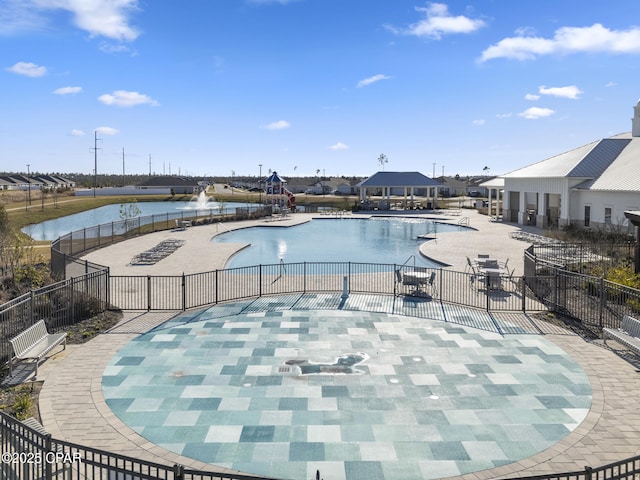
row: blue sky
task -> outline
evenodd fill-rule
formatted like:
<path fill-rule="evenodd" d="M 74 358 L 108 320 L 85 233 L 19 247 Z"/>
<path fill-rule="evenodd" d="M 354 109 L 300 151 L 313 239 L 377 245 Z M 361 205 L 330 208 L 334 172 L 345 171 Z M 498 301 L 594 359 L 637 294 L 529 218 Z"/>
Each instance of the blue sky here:
<path fill-rule="evenodd" d="M 283 175 L 369 175 L 377 171 L 419 171 L 427 175 L 502 174 L 610 135 L 630 131 L 633 108 L 640 97 L 640 3 L 636 0 L 599 1 L 553 0 L 520 1 L 508 0 L 449 1 L 445 3 L 395 0 L 0 0 L 0 73 L 2 93 L 0 123 L 0 171 L 30 172 L 94 172 L 94 135 L 98 134 L 98 173 L 122 174 L 124 157 L 125 172 L 201 175 L 257 175 L 274 169 Z"/>

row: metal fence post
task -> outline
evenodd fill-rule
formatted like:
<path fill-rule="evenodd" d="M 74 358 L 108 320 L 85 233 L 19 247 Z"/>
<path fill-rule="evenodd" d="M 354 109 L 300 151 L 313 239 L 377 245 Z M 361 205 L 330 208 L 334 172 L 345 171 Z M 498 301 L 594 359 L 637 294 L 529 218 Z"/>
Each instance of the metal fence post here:
<path fill-rule="evenodd" d="M 605 280 L 603 275 L 599 280 L 600 286 L 600 294 L 599 317 L 599 327 L 602 328 L 603 324 L 604 310 L 606 306 L 606 299 Z"/>
<path fill-rule="evenodd" d="M 218 304 L 219 302 L 219 270 L 217 269 L 216 268 L 214 278 L 215 276 L 215 294 L 214 296 L 215 300 L 215 304 Z"/>
<path fill-rule="evenodd" d="M 45 443 L 44 454 L 42 459 L 45 467 L 44 478 L 47 480 L 53 480 L 53 462 L 46 459 L 46 454 L 53 453 L 52 448 L 52 439 L 51 434 L 46 434 L 45 439 L 44 437 Z"/>
<path fill-rule="evenodd" d="M 70 319 L 72 324 L 75 324 L 75 291 L 74 293 L 75 278 L 71 276 L 70 283 L 70 287 L 71 291 L 70 292 Z"/>
<path fill-rule="evenodd" d="M 589 466 L 585 466 L 585 480 L 592 480 L 593 472 L 593 468 Z"/>
<path fill-rule="evenodd" d="M 151 309 L 151 276 L 149 275 L 147 275 L 147 310 L 150 311 Z"/>
<path fill-rule="evenodd" d="M 34 323 L 34 319 L 35 315 L 34 314 L 35 306 L 34 308 L 35 302 L 35 296 L 34 291 L 32 288 L 30 291 L 30 304 L 29 311 L 30 309 L 29 316 L 29 323 L 30 325 Z"/>
<path fill-rule="evenodd" d="M 174 464 L 173 469 L 173 476 L 174 480 L 184 480 L 184 466 L 179 464 Z"/>
<path fill-rule="evenodd" d="M 488 274 L 484 276 L 485 287 L 486 295 L 486 310 L 490 312 L 490 278 Z"/>
<path fill-rule="evenodd" d="M 397 272 L 399 271 L 398 268 L 397 264 L 393 263 L 393 276 L 394 274 L 393 281 L 393 291 L 394 297 L 398 296 L 399 294 L 398 289 Z"/>
<path fill-rule="evenodd" d="M 182 282 L 181 286 L 182 288 L 182 310 L 185 311 L 186 309 L 186 277 L 183 271 L 182 278 Z"/>

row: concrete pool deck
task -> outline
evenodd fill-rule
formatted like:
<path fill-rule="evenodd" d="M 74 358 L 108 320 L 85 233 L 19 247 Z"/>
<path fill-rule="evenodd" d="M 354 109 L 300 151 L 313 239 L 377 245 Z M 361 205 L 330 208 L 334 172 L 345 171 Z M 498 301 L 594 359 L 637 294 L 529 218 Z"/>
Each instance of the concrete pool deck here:
<path fill-rule="evenodd" d="M 584 420 L 564 438 L 542 451 L 522 460 L 497 467 L 464 474 L 460 478 L 479 479 L 582 470 L 585 465 L 597 466 L 640 454 L 640 415 L 636 412 L 640 396 L 640 375 L 637 368 L 599 341 L 589 342 L 572 332 L 521 314 L 511 314 L 508 321 L 536 325 L 533 330 L 566 352 L 587 374 L 591 387 L 591 406 Z M 39 380 L 45 380 L 39 403 L 43 425 L 56 438 L 161 463 L 181 463 L 189 467 L 213 470 L 212 466 L 165 449 L 139 435 L 134 429 L 123 423 L 107 405 L 102 386 L 104 370 L 117 352 L 135 338 L 174 317 L 176 312 L 126 312 L 123 321 L 115 328 L 83 345 L 73 345 L 41 364 Z M 187 243 L 171 256 L 155 265 L 143 267 L 145 274 L 155 275 L 199 272 L 223 267 L 229 255 L 242 246 L 238 245 L 227 248 L 211 248 L 210 238 L 217 230 L 238 224 L 220 224 L 194 227 L 181 232 L 160 232 L 131 240 L 91 253 L 86 260 L 110 266 L 112 274 L 121 275 L 131 272 L 133 267 L 127 265 L 132 256 L 158 243 L 165 238 L 183 238 Z M 429 257 L 450 263 L 455 270 L 463 270 L 467 257 L 484 252 L 502 259 L 510 258 L 509 266 L 522 269 L 522 253 L 528 244 L 509 237 L 509 232 L 520 229 L 515 226 L 491 222 L 470 210 L 470 225 L 479 231 L 465 233 L 473 236 L 463 242 L 447 241 L 444 234 L 422 246 L 421 250 Z M 367 311 L 367 304 L 375 304 L 378 311 L 380 299 L 363 296 L 352 296 L 360 311 Z M 296 215 L 276 223 L 282 226 L 307 221 L 315 215 Z M 273 224 L 277 222 L 242 222 L 242 226 Z M 425 311 L 419 317 L 440 319 L 433 312 Z M 326 480 L 337 479 L 327 471 L 321 472 Z M 326 303 L 317 303 L 316 309 L 327 309 Z M 439 476 L 452 476 L 451 470 Z M 264 310 L 269 312 L 269 304 L 263 304 Z M 424 478 L 439 478 L 432 476 L 427 472 Z M 451 217 L 453 224 L 461 217 Z"/>
<path fill-rule="evenodd" d="M 163 275 L 188 274 L 223 269 L 230 256 L 244 248 L 247 244 L 220 243 L 212 244 L 211 240 L 215 235 L 231 230 L 256 226 L 279 228 L 293 226 L 316 219 L 326 219 L 334 216 L 306 213 L 297 213 L 276 221 L 267 221 L 263 219 L 203 225 L 181 230 L 170 230 L 153 233 L 115 244 L 90 253 L 82 258 L 92 262 L 109 266 L 111 275 Z M 515 275 L 522 275 L 522 258 L 526 243 L 509 237 L 509 233 L 526 229 L 531 232 L 539 231 L 532 227 L 524 227 L 498 222 L 490 222 L 485 215 L 478 214 L 476 210 L 463 210 L 460 216 L 432 212 L 400 213 L 378 213 L 379 216 L 412 216 L 454 224 L 466 218 L 471 229 L 462 235 L 458 232 L 438 233 L 433 240 L 427 240 L 419 248 L 423 255 L 436 261 L 445 263 L 453 270 L 464 271 L 466 266 L 466 256 L 473 258 L 479 253 L 485 253 L 501 261 L 510 260 L 509 267 L 515 269 Z M 185 244 L 170 256 L 155 265 L 133 266 L 129 264 L 132 257 L 170 238 L 185 240 Z M 373 217 L 373 214 L 345 214 L 344 219 Z"/>

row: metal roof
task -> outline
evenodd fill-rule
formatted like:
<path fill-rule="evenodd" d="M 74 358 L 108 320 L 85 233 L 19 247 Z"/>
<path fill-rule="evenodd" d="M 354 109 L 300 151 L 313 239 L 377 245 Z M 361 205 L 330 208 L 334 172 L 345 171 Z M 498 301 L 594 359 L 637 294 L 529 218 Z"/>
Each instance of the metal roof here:
<path fill-rule="evenodd" d="M 502 176 L 504 178 L 567 178 L 584 179 L 584 181 L 572 188 L 580 190 L 623 191 L 640 192 L 640 137 L 634 137 L 628 132 L 594 142 L 509 173 Z"/>
<path fill-rule="evenodd" d="M 552 177 L 567 177 L 591 151 L 599 142 L 594 142 L 575 149 L 544 160 L 539 162 L 503 175 L 504 178 L 529 178 Z"/>
<path fill-rule="evenodd" d="M 482 183 L 479 185 L 480 187 L 491 188 L 504 188 L 504 178 L 500 177 L 496 177 Z"/>
<path fill-rule="evenodd" d="M 395 187 L 420 187 L 435 186 L 439 187 L 443 185 L 439 182 L 418 172 L 384 172 L 378 172 L 358 184 L 357 186 L 362 188 Z"/>
<path fill-rule="evenodd" d="M 575 187 L 578 189 L 585 189 L 603 191 L 623 191 L 640 192 L 640 137 L 628 137 L 626 146 L 609 166 L 599 175 Z"/>

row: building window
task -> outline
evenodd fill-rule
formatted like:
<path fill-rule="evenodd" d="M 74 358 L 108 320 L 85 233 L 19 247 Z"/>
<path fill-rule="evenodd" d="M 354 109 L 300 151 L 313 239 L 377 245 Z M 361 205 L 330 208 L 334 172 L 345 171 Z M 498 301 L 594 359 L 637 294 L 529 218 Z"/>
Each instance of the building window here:
<path fill-rule="evenodd" d="M 584 227 L 589 227 L 590 225 L 590 206 L 586 205 L 584 209 Z"/>
<path fill-rule="evenodd" d="M 611 225 L 612 209 L 611 207 L 605 207 L 604 212 L 604 221 L 605 225 Z"/>

